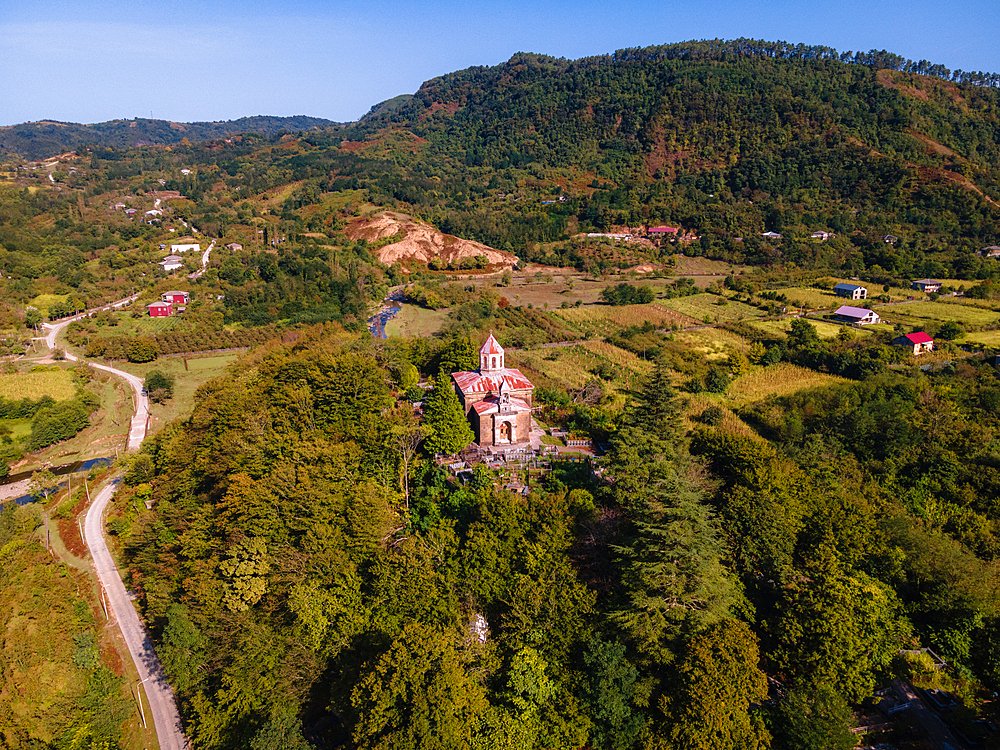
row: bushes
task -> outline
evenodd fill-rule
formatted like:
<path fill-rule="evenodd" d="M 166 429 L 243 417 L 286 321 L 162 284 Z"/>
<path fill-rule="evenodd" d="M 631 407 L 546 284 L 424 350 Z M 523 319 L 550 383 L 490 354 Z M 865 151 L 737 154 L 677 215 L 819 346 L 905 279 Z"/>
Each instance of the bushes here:
<path fill-rule="evenodd" d="M 156 403 L 162 403 L 172 397 L 175 383 L 175 378 L 158 371 L 151 371 L 146 377 L 144 383 L 144 387 L 150 398 Z"/>
<path fill-rule="evenodd" d="M 159 348 L 154 340 L 147 338 L 138 338 L 131 341 L 126 350 L 126 357 L 130 363 L 144 363 L 154 361 L 159 355 Z"/>
<path fill-rule="evenodd" d="M 40 410 L 35 416 L 32 422 L 32 430 L 26 442 L 29 451 L 33 451 L 72 437 L 89 425 L 89 415 L 95 406 L 90 399 L 85 396 L 73 400 L 61 402 Z"/>
<path fill-rule="evenodd" d="M 624 282 L 615 286 L 605 288 L 601 294 L 602 301 L 614 306 L 633 304 L 647 304 L 653 301 L 654 293 L 650 285 L 634 286 Z"/>

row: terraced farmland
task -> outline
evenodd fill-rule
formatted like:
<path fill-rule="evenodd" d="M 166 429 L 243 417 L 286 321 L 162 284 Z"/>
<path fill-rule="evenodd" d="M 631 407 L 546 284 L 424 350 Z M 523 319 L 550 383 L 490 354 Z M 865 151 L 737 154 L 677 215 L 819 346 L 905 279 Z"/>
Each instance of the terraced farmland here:
<path fill-rule="evenodd" d="M 759 309 L 743 303 L 732 300 L 727 300 L 727 304 L 721 306 L 716 303 L 721 299 L 717 295 L 705 293 L 667 300 L 662 300 L 655 303 L 669 310 L 679 313 L 700 323 L 711 322 L 725 322 L 759 318 L 766 314 Z"/>

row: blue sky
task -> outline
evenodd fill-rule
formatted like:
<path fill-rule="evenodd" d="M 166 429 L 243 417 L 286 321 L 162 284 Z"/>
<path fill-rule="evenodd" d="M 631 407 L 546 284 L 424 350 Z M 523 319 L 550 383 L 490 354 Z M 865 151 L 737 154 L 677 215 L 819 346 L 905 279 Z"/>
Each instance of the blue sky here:
<path fill-rule="evenodd" d="M 348 2 L 245 0 L 0 0 L 0 126 L 42 119 L 83 122 L 150 116 L 177 121 L 222 120 L 260 114 L 283 115 L 305 114 L 342 121 L 357 119 L 376 103 L 402 93 L 412 93 L 428 78 L 474 65 L 496 65 L 520 50 L 571 58 L 690 39 L 747 37 L 832 46 L 841 51 L 879 49 L 964 70 L 1000 71 L 1000 3 L 995 0 L 911 0 L 816 0 L 812 3 L 783 0 L 675 0 L 502 3 L 479 0 L 356 0 Z"/>

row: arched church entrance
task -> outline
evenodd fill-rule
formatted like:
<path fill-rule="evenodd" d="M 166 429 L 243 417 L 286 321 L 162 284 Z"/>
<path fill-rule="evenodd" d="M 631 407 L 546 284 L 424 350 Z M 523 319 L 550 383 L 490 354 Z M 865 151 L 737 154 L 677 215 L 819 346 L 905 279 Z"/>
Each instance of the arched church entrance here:
<path fill-rule="evenodd" d="M 508 422 L 503 422 L 500 427 L 500 442 L 508 443 L 512 442 L 512 435 L 511 424 Z"/>

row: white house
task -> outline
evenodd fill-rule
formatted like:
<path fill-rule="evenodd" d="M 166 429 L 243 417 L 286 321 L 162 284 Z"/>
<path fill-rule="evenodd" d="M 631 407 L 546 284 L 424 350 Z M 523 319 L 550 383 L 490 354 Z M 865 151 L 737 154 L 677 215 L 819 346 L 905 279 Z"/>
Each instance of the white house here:
<path fill-rule="evenodd" d="M 833 287 L 834 291 L 837 296 L 850 298 L 851 300 L 866 299 L 868 293 L 866 288 L 862 286 L 845 283 L 838 283 Z"/>
<path fill-rule="evenodd" d="M 880 316 L 873 311 L 863 308 L 859 308 L 845 305 L 837 309 L 834 314 L 835 318 L 839 321 L 859 326 L 872 324 L 876 324 L 881 322 Z"/>
<path fill-rule="evenodd" d="M 170 249 L 172 253 L 182 253 L 190 251 L 200 252 L 200 243 L 185 243 L 183 244 L 171 244 Z"/>
<path fill-rule="evenodd" d="M 171 254 L 158 263 L 165 271 L 169 272 L 183 267 L 183 259 L 179 256 Z"/>

